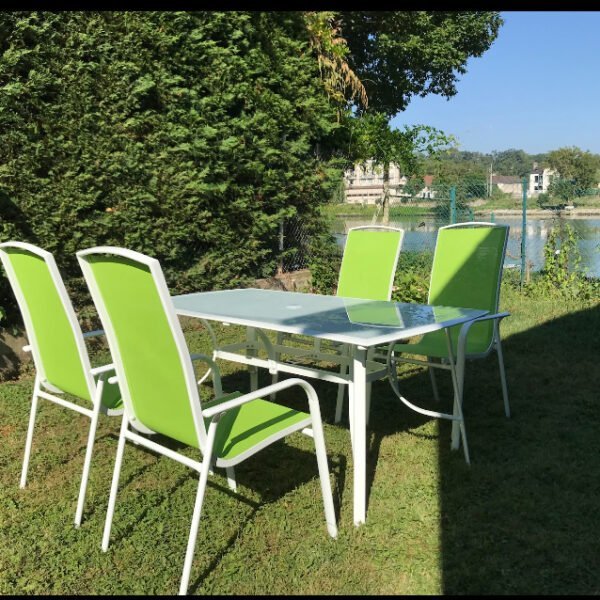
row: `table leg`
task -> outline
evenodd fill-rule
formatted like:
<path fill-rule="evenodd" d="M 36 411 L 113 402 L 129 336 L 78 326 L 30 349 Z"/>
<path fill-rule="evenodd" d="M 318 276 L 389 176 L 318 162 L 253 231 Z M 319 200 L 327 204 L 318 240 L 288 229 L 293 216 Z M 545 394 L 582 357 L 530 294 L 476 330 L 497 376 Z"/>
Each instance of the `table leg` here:
<path fill-rule="evenodd" d="M 352 441 L 354 472 L 354 524 L 357 526 L 366 521 L 366 398 L 366 360 L 367 352 L 366 348 L 356 345 L 353 349 L 352 374 L 352 396 L 351 409 L 354 415 L 352 426 Z"/>
<path fill-rule="evenodd" d="M 248 348 L 246 352 L 246 356 L 253 357 L 257 355 L 256 350 L 252 347 L 255 347 L 257 340 L 257 336 L 255 328 L 248 326 L 246 329 L 246 340 L 252 348 Z M 250 377 L 250 391 L 254 391 L 258 389 L 258 369 L 256 366 L 250 365 L 248 369 Z"/>

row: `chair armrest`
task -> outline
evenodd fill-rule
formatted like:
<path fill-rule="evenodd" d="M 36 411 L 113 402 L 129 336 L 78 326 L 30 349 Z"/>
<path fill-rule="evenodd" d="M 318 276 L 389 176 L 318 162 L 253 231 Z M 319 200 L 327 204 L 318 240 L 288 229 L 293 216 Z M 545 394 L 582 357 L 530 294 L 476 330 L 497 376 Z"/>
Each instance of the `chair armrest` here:
<path fill-rule="evenodd" d="M 218 397 L 222 395 L 222 388 L 220 372 L 219 368 L 215 361 L 209 356 L 199 353 L 194 353 L 189 355 L 192 361 L 199 360 L 206 363 L 209 367 L 209 368 L 205 375 L 197 382 L 199 386 L 205 379 L 208 374 L 212 372 L 215 396 Z"/>
<path fill-rule="evenodd" d="M 505 317 L 510 316 L 510 312 L 501 312 L 503 313 L 490 314 L 474 319 L 462 325 L 458 338 L 457 349 L 457 356 L 458 360 L 464 359 L 466 347 L 466 342 L 467 336 L 472 325 L 479 322 L 490 320 L 494 320 L 494 336 L 496 336 L 498 332 L 497 333 L 498 322 Z"/>
<path fill-rule="evenodd" d="M 304 380 L 299 378 L 290 378 L 272 385 L 270 385 L 255 391 L 222 403 L 202 411 L 203 417 L 212 418 L 218 420 L 223 413 L 249 402 L 282 390 L 295 386 L 301 386 L 307 394 L 312 410 L 315 403 L 318 409 L 318 399 L 315 391 L 311 384 Z"/>
<path fill-rule="evenodd" d="M 490 314 L 477 318 L 472 321 L 468 322 L 473 323 L 486 320 L 497 319 L 501 319 L 512 315 L 511 314 L 510 312 L 505 311 L 505 312 L 500 313 Z"/>
<path fill-rule="evenodd" d="M 114 364 L 111 363 L 109 364 L 98 367 L 92 368 L 90 372 L 91 372 L 92 375 L 95 375 L 114 370 Z"/>

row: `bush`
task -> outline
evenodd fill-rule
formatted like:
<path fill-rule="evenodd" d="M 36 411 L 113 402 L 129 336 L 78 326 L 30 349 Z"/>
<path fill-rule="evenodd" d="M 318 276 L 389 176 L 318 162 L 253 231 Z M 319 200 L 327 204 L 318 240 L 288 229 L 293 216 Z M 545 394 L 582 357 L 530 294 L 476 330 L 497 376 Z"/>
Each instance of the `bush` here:
<path fill-rule="evenodd" d="M 426 303 L 428 297 L 429 283 L 433 258 L 433 251 L 418 252 L 414 251 L 401 251 L 394 281 L 394 286 L 392 294 L 392 300 L 399 302 L 405 302 Z"/>
<path fill-rule="evenodd" d="M 570 224 L 560 224 L 551 229 L 544 249 L 545 265 L 539 276 L 533 280 L 532 284 L 527 288 L 530 293 L 540 293 L 548 296 L 561 297 L 566 299 L 591 300 L 598 297 L 600 290 L 600 281 L 587 277 L 585 271 L 581 265 L 582 260 L 578 245 L 576 232 Z"/>
<path fill-rule="evenodd" d="M 335 237 L 329 233 L 323 233 L 314 236 L 309 248 L 309 267 L 311 275 L 311 292 L 319 294 L 332 295 L 336 293 L 338 279 L 342 256 L 342 249 L 337 243 Z"/>
<path fill-rule="evenodd" d="M 297 214 L 306 222 L 320 219 L 318 208 L 340 182 L 340 170 L 327 157 L 328 142 L 338 129 L 335 104 L 327 99 L 320 79 L 317 61 L 310 55 L 302 14 L 293 12 L 4 12 L 0 15 L 0 241 L 11 239 L 31 242 L 53 252 L 76 302 L 88 299 L 75 255 L 76 250 L 100 244 L 124 246 L 159 258 L 173 293 L 235 286 L 274 273 L 277 261 L 279 222 Z M 0 280 L 0 305 L 16 308 L 5 277 Z"/>

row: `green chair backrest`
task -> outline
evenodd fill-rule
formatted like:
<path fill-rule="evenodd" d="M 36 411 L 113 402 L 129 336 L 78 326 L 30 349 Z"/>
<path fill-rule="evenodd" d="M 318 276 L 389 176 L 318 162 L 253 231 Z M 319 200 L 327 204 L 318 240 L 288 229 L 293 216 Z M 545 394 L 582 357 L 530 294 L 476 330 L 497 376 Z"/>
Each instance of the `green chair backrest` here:
<path fill-rule="evenodd" d="M 483 223 L 468 223 L 439 228 L 432 268 L 428 300 L 428 304 L 483 309 L 495 314 L 498 309 L 500 286 L 509 228 L 508 226 Z M 473 325 L 469 332 L 467 351 L 470 346 L 488 346 L 492 343 L 493 324 L 491 320 Z"/>
<path fill-rule="evenodd" d="M 339 274 L 337 296 L 361 298 L 375 300 L 390 300 L 395 273 L 404 232 L 400 229 L 384 227 L 357 227 L 349 230 L 346 242 Z"/>
<path fill-rule="evenodd" d="M 139 253 L 120 248 L 100 247 L 77 252 L 77 256 L 103 325 L 113 360 L 128 417 L 149 429 L 195 447 L 203 447 L 206 434 L 201 418 L 200 405 L 192 364 L 178 319 L 175 313 L 161 267 L 157 260 Z"/>
<path fill-rule="evenodd" d="M 18 303 L 25 326 L 37 373 L 41 380 L 59 389 L 84 399 L 92 401 L 95 384 L 90 372 L 90 364 L 82 333 L 70 300 L 52 254 L 33 245 L 19 242 L 7 242 L 0 244 L 0 257 Z"/>

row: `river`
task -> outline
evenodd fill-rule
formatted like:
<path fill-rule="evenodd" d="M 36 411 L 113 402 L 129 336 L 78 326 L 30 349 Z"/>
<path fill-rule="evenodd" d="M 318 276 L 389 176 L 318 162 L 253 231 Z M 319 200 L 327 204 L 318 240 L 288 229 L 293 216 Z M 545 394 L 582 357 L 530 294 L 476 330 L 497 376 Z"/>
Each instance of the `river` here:
<path fill-rule="evenodd" d="M 582 265 L 589 276 L 600 277 L 600 217 L 537 217 L 529 216 L 527 220 L 526 235 L 526 259 L 531 262 L 533 271 L 541 269 L 544 263 L 543 249 L 550 231 L 561 223 L 568 223 L 574 228 L 578 241 L 578 245 L 582 258 Z M 401 227 L 405 232 L 402 250 L 419 250 L 434 249 L 438 228 L 447 224 L 432 217 L 415 216 L 403 217 L 390 219 L 390 226 Z M 510 225 L 510 230 L 505 265 L 520 265 L 520 254 L 522 230 L 522 217 L 506 217 L 496 216 L 495 223 Z M 340 245 L 344 245 L 348 229 L 352 227 L 371 225 L 371 219 L 352 217 L 341 217 L 335 220 L 334 233 Z"/>

